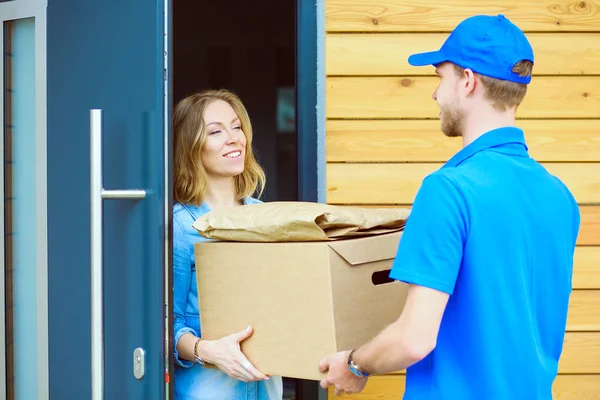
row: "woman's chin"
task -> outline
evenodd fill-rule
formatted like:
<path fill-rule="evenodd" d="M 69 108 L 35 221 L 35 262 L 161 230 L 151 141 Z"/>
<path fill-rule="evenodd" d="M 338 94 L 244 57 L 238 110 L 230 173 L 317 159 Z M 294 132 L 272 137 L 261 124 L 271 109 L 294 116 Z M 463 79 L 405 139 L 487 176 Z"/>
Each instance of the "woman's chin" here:
<path fill-rule="evenodd" d="M 242 166 L 239 168 L 232 168 L 232 169 L 228 171 L 232 177 L 235 177 L 241 175 L 244 171 L 244 167 Z"/>

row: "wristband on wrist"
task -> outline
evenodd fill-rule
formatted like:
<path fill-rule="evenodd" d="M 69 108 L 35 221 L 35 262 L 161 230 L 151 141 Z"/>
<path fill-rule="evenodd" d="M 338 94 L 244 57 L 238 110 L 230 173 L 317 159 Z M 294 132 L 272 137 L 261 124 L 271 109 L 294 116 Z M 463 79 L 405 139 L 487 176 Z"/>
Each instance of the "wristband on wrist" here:
<path fill-rule="evenodd" d="M 204 365 L 205 363 L 203 359 L 199 357 L 198 352 L 198 347 L 199 343 L 204 339 L 199 338 L 195 343 L 194 348 L 194 356 L 196 360 L 200 365 Z"/>
<path fill-rule="evenodd" d="M 353 359 L 353 355 L 356 350 L 356 348 L 349 353 L 349 355 L 347 363 L 350 370 L 353 374 L 359 377 L 367 377 L 370 375 L 369 374 L 361 370 L 361 368 L 355 363 Z"/>

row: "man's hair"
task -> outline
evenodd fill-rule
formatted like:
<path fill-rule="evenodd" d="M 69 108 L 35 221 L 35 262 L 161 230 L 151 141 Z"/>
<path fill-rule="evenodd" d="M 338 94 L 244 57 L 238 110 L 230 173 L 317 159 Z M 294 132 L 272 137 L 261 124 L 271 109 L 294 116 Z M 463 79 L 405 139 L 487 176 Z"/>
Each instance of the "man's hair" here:
<path fill-rule="evenodd" d="M 505 111 L 510 108 L 519 106 L 525 97 L 527 90 L 527 84 L 521 84 L 510 81 L 493 78 L 479 74 L 476 74 L 480 79 L 484 86 L 486 98 L 492 102 L 493 107 L 500 111 Z M 512 70 L 515 73 L 523 77 L 532 75 L 533 63 L 527 60 L 521 60 L 515 64 Z M 456 73 L 461 77 L 465 69 L 453 63 Z"/>

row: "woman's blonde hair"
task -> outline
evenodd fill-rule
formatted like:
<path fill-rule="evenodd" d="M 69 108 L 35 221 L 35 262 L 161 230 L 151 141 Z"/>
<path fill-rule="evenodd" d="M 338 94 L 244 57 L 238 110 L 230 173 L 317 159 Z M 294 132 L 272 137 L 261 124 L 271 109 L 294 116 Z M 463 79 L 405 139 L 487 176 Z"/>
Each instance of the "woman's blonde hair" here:
<path fill-rule="evenodd" d="M 204 113 L 208 105 L 217 100 L 225 101 L 231 106 L 240 120 L 242 129 L 246 138 L 244 170 L 241 174 L 234 177 L 235 193 L 238 200 L 256 193 L 259 197 L 264 189 L 266 178 L 263 170 L 257 161 L 252 150 L 252 140 L 253 136 L 251 123 L 247 111 L 238 96 L 226 90 L 208 90 L 191 95 L 180 101 L 174 109 L 173 135 L 174 198 L 175 202 L 199 205 L 204 201 L 207 189 L 207 174 L 201 159 L 201 152 L 207 137 L 207 130 L 204 118 Z"/>

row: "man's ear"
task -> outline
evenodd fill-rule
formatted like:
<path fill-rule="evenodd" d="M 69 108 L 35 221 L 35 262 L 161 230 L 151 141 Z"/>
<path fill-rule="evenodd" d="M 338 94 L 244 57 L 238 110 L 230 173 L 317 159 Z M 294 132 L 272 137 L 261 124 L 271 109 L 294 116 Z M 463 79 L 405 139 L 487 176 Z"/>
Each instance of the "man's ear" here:
<path fill-rule="evenodd" d="M 475 89 L 478 84 L 477 78 L 475 74 L 472 70 L 467 68 L 463 72 L 463 76 L 460 84 L 461 86 L 460 88 L 463 92 L 466 97 L 472 95 Z"/>

